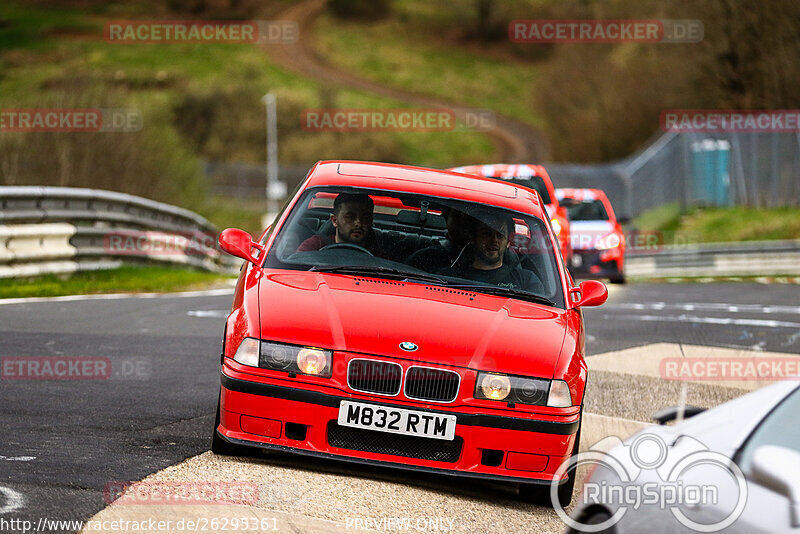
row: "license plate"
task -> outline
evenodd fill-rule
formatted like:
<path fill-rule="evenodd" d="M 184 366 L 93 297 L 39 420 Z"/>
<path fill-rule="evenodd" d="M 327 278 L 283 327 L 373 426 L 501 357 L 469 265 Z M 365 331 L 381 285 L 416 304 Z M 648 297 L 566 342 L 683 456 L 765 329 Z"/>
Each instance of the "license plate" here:
<path fill-rule="evenodd" d="M 456 416 L 440 414 L 346 401 L 341 401 L 338 416 L 338 425 L 359 428 L 391 433 L 447 440 L 453 440 L 455 435 L 456 421 Z"/>

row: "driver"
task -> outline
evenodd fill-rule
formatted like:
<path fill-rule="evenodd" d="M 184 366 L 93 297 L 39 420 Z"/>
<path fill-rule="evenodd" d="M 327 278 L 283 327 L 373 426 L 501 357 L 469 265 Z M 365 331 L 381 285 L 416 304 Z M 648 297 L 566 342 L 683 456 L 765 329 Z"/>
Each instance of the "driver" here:
<path fill-rule="evenodd" d="M 340 193 L 334 201 L 331 221 L 335 232 L 331 235 L 313 235 L 301 243 L 296 251 L 300 252 L 315 251 L 327 246 L 339 243 L 349 243 L 361 246 L 376 255 L 380 255 L 378 249 L 374 232 L 372 227 L 374 204 L 372 200 L 367 194 L 359 193 Z"/>

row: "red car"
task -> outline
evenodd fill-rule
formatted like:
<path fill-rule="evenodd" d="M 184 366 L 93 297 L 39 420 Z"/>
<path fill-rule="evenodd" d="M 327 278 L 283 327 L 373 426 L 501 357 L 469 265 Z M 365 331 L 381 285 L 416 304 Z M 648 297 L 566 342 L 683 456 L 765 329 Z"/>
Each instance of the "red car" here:
<path fill-rule="evenodd" d="M 575 189 L 565 188 L 556 190 L 556 195 L 561 203 L 567 207 L 571 221 L 571 237 L 573 254 L 569 266 L 570 270 L 575 277 L 607 278 L 613 283 L 624 283 L 624 261 L 626 246 L 625 236 L 619 221 L 616 216 L 612 206 L 605 193 L 599 189 Z"/>
<path fill-rule="evenodd" d="M 566 208 L 560 205 L 551 180 L 545 168 L 540 165 L 518 164 L 491 164 L 487 165 L 479 165 L 465 166 L 447 169 L 454 172 L 477 175 L 505 180 L 537 191 L 541 197 L 560 245 L 560 250 L 563 258 L 569 264 L 571 260 L 572 252 L 570 235 L 571 231 L 570 220 Z"/>
<path fill-rule="evenodd" d="M 547 491 L 559 465 L 577 451 L 587 368 L 584 358 L 584 330 L 581 306 L 601 305 L 608 297 L 604 284 L 593 280 L 572 288 L 556 247 L 544 206 L 535 192 L 505 182 L 443 171 L 386 164 L 336 161 L 317 163 L 260 242 L 253 242 L 245 231 L 229 228 L 220 235 L 220 245 L 228 252 L 245 260 L 225 329 L 219 403 L 211 450 L 222 455 L 241 452 L 243 446 L 412 470 L 519 483 L 522 497 L 536 497 Z M 575 477 L 567 474 L 558 489 L 559 499 L 569 502 Z"/>

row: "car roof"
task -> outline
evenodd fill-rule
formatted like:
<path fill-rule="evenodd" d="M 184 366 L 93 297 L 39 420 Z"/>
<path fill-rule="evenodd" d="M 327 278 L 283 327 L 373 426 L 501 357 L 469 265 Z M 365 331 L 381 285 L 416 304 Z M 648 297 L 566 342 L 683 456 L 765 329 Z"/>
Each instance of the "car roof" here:
<path fill-rule="evenodd" d="M 450 171 L 493 178 L 506 181 L 507 180 L 524 180 L 528 177 L 538 177 L 542 179 L 548 191 L 551 198 L 551 205 L 558 207 L 558 201 L 552 181 L 544 167 L 540 165 L 528 164 L 486 164 L 484 165 L 474 165 L 457 167 L 449 169 Z M 516 184 L 525 186 L 524 182 Z"/>
<path fill-rule="evenodd" d="M 497 206 L 531 214 L 543 219 L 546 217 L 539 195 L 535 191 L 506 182 L 484 177 L 434 169 L 394 164 L 356 161 L 321 161 L 312 168 L 307 179 L 306 188 L 318 186 L 346 186 L 372 188 L 406 192 L 464 200 Z"/>

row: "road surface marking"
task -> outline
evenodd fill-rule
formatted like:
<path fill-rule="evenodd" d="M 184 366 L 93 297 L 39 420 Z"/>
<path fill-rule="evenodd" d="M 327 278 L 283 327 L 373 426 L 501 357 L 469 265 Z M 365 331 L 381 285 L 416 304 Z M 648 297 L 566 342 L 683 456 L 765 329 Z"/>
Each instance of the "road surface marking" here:
<path fill-rule="evenodd" d="M 15 511 L 21 509 L 24 505 L 24 499 L 23 495 L 9 488 L 0 485 L 0 494 L 5 495 L 5 504 L 0 507 L 0 515 Z"/>

